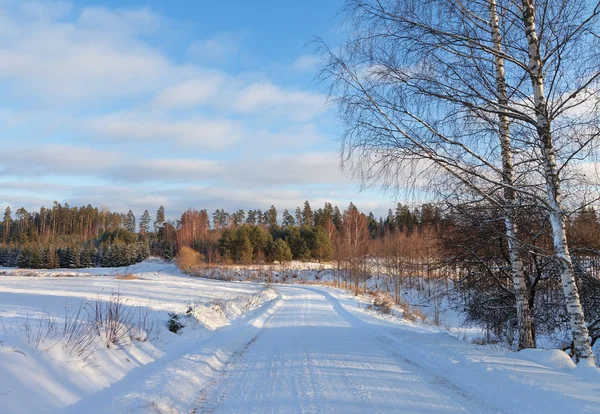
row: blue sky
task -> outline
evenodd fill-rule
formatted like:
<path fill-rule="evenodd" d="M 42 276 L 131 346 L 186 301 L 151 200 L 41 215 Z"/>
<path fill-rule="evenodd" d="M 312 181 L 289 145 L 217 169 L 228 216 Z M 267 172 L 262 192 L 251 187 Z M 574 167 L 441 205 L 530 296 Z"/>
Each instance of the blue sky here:
<path fill-rule="evenodd" d="M 337 136 L 339 132 L 332 110 L 325 103 L 324 86 L 314 81 L 316 60 L 306 43 L 318 35 L 334 46 L 341 39 L 336 16 L 342 0 L 290 2 L 274 1 L 107 1 L 39 2 L 0 0 L 0 183 L 0 205 L 32 209 L 51 205 L 54 200 L 73 205 L 91 204 L 124 211 L 130 208 L 139 215 L 145 208 L 154 213 L 161 203 L 173 219 L 187 207 L 227 210 L 276 207 L 291 209 L 308 199 L 316 208 L 328 200 L 344 208 L 351 201 L 364 210 L 384 214 L 394 201 L 376 191 L 359 192 L 360 185 L 339 169 Z"/>

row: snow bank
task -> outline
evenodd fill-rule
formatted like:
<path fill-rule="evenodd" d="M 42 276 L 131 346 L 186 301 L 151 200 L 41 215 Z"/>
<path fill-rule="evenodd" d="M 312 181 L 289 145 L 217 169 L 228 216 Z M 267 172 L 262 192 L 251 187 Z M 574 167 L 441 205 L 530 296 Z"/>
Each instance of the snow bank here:
<path fill-rule="evenodd" d="M 526 349 L 518 352 L 516 356 L 523 359 L 558 370 L 571 369 L 575 368 L 576 364 L 572 360 L 564 351 L 555 349 L 553 350 L 531 349 Z"/>

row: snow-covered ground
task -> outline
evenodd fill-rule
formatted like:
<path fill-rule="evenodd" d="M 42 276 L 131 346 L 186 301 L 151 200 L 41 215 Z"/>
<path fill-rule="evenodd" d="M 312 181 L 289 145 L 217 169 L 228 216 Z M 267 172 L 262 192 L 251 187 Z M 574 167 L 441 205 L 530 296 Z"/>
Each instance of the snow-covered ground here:
<path fill-rule="evenodd" d="M 368 297 L 357 298 L 342 290 L 327 287 L 277 284 L 276 291 L 259 284 L 200 279 L 183 275 L 172 265 L 152 260 L 126 269 L 88 269 L 81 272 L 87 276 L 52 277 L 0 276 L 0 342 L 0 412 L 140 412 L 229 412 L 342 412 L 428 412 L 600 412 L 600 369 L 574 365 L 564 352 L 533 350 L 517 353 L 495 346 L 477 346 L 449 335 L 445 329 L 367 310 Z M 82 301 L 88 304 L 117 292 L 129 307 L 137 310 L 149 308 L 148 317 L 160 323 L 159 337 L 143 342 L 134 339 L 122 346 L 98 347 L 87 361 L 73 355 L 61 344 L 39 346 L 34 323 L 48 314 L 55 315 L 57 326 L 64 318 L 66 308 L 75 312 Z M 167 312 L 187 313 L 181 320 L 187 325 L 179 335 L 166 331 Z M 449 324 L 460 315 L 448 311 L 444 317 Z M 139 279 L 121 280 L 115 274 L 133 274 Z M 419 305 L 419 298 L 406 291 L 407 300 Z M 56 276 L 61 271 L 47 271 L 44 276 Z"/>
<path fill-rule="evenodd" d="M 159 260 L 151 260 L 128 268 L 36 271 L 8 270 L 0 278 L 0 413 L 52 412 L 93 394 L 121 380 L 144 365 L 171 360 L 191 349 L 198 349 L 221 328 L 228 326 L 245 312 L 260 306 L 263 302 L 275 299 L 274 291 L 255 284 L 221 282 L 194 278 L 181 274 L 173 264 L 167 264 Z M 88 346 L 91 356 L 87 350 L 80 356 L 60 333 L 67 319 L 73 320 L 80 310 L 80 318 L 93 311 L 94 305 L 100 300 L 110 300 L 117 292 L 125 307 L 133 310 L 134 317 L 144 310 L 147 329 L 154 329 L 148 342 L 133 340 L 107 348 L 103 338 Z M 181 320 L 186 326 L 179 335 L 167 331 L 168 311 L 184 315 L 191 305 L 190 317 L 182 316 Z M 116 275 L 133 274 L 138 279 L 128 280 L 118 279 Z M 22 276 L 9 276 L 16 273 Z"/>

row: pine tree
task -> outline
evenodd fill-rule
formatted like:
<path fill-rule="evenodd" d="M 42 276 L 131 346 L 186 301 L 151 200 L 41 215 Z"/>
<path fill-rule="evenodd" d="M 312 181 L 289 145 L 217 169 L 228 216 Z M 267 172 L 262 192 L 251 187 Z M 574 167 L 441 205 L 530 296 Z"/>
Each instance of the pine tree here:
<path fill-rule="evenodd" d="M 231 215 L 232 221 L 235 227 L 238 227 L 242 225 L 244 221 L 245 215 L 245 211 L 241 209 Z"/>
<path fill-rule="evenodd" d="M 156 216 L 156 218 L 154 222 L 154 230 L 157 234 L 162 227 L 165 222 L 165 210 L 163 206 L 161 205 L 157 211 Z"/>
<path fill-rule="evenodd" d="M 269 210 L 265 213 L 266 218 L 265 223 L 269 228 L 273 228 L 277 227 L 278 223 L 277 222 L 277 212 L 276 207 L 272 205 Z"/>
<path fill-rule="evenodd" d="M 304 203 L 304 206 L 302 212 L 302 217 L 303 225 L 309 226 L 313 226 L 313 213 L 310 205 L 307 199 Z"/>
<path fill-rule="evenodd" d="M 332 219 L 333 223 L 337 230 L 341 230 L 343 223 L 342 215 L 338 207 L 339 206 L 335 206 L 333 211 L 333 215 Z"/>
<path fill-rule="evenodd" d="M 246 224 L 252 225 L 256 225 L 257 223 L 256 211 L 254 210 L 249 210 L 248 213 L 246 220 Z"/>
<path fill-rule="evenodd" d="M 292 254 L 291 250 L 289 246 L 285 241 L 281 239 L 277 239 L 272 243 L 271 250 L 271 255 L 273 260 L 281 263 L 288 262 L 292 260 Z"/>
<path fill-rule="evenodd" d="M 5 210 L 3 219 L 4 237 L 5 240 L 8 240 L 10 236 L 10 229 L 12 221 L 11 214 L 11 210 L 9 206 L 7 206 Z"/>
<path fill-rule="evenodd" d="M 139 221 L 140 227 L 140 233 L 144 235 L 148 233 L 149 233 L 150 229 L 151 218 L 149 213 L 148 210 L 145 210 L 140 218 L 140 223 Z"/>
<path fill-rule="evenodd" d="M 302 210 L 299 208 L 301 207 L 297 207 L 295 211 L 295 217 L 296 223 L 298 226 L 302 226 L 304 224 L 303 219 Z"/>
<path fill-rule="evenodd" d="M 289 212 L 286 208 L 283 213 L 283 219 L 282 221 L 283 227 L 291 227 L 295 226 L 296 223 L 294 218 Z"/>
<path fill-rule="evenodd" d="M 254 251 L 253 246 L 248 236 L 245 232 L 240 232 L 240 235 L 237 241 L 238 257 L 239 262 L 244 264 L 248 264 L 252 262 L 253 256 Z"/>

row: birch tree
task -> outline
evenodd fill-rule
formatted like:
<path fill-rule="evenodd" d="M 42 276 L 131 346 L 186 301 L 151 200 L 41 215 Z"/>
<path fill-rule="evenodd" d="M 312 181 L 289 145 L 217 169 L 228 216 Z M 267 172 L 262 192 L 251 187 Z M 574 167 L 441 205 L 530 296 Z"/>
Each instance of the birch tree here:
<path fill-rule="evenodd" d="M 523 0 L 521 8 L 524 32 L 528 45 L 528 73 L 533 91 L 533 104 L 535 112 L 535 125 L 541 151 L 541 161 L 544 171 L 555 252 L 560 268 L 560 274 L 573 336 L 575 353 L 579 359 L 586 360 L 593 364 L 594 358 L 583 311 L 580 301 L 572 262 L 566 236 L 566 221 L 562 203 L 561 184 L 557 162 L 551 122 L 556 115 L 557 107 L 551 108 L 545 94 L 545 68 L 554 69 L 549 64 L 554 52 L 543 46 L 536 25 L 536 14 L 538 7 L 543 12 L 550 11 L 550 15 L 541 19 L 552 18 L 552 10 L 548 10 L 548 4 L 539 7 L 531 0 Z M 582 7 L 577 7 L 571 2 L 566 1 L 555 5 L 558 11 L 565 14 L 564 26 L 556 25 L 565 31 L 557 36 L 567 36 L 557 43 L 555 48 L 559 50 L 557 60 L 562 60 L 561 52 L 569 52 L 568 43 L 581 40 L 581 46 L 586 46 L 586 31 L 597 38 L 600 33 L 598 24 L 600 13 L 600 2 L 589 11 Z M 573 105 L 581 109 L 587 99 L 574 100 L 578 93 L 596 95 L 588 103 L 598 106 L 598 92 L 600 73 L 600 54 L 596 52 L 586 55 L 582 49 L 580 59 L 573 59 L 573 63 L 583 65 L 582 70 L 576 70 L 580 78 L 578 88 L 569 92 L 571 96 L 561 97 L 561 103 L 557 106 Z M 593 37 L 587 46 L 599 48 Z M 568 13 L 581 13 L 579 18 L 569 18 Z M 587 68 L 586 59 L 592 58 L 590 62 L 594 67 Z M 541 57 L 542 50 L 546 50 L 545 59 Z M 560 70 L 560 62 L 556 62 L 558 67 L 553 72 Z M 590 138 L 595 138 L 598 132 L 593 132 Z M 574 28 L 567 25 L 576 24 Z"/>
<path fill-rule="evenodd" d="M 500 141 L 502 170 L 502 181 L 505 186 L 503 190 L 506 234 L 511 267 L 511 276 L 514 289 L 518 326 L 519 349 L 530 348 L 535 348 L 532 322 L 530 309 L 528 305 L 528 295 L 524 271 L 523 261 L 520 254 L 520 242 L 516 219 L 518 202 L 516 198 L 512 148 L 509 130 L 509 119 L 506 114 L 498 112 L 498 136 Z M 489 0 L 489 18 L 492 42 L 495 53 L 494 58 L 494 63 L 496 75 L 496 81 L 497 103 L 500 108 L 508 106 L 508 102 L 502 42 L 496 0 Z"/>
<path fill-rule="evenodd" d="M 484 200 L 504 209 L 511 257 L 515 295 L 520 295 L 524 284 L 519 278 L 518 237 L 511 215 L 516 213 L 518 199 L 527 199 L 545 208 L 553 219 L 554 250 L 562 268 L 563 288 L 568 305 L 577 358 L 590 360 L 591 352 L 564 233 L 564 214 L 560 193 L 560 176 L 568 172 L 571 165 L 580 166 L 589 154 L 598 135 L 598 6 L 587 2 L 549 0 L 537 6 L 530 2 L 475 0 L 467 2 L 444 0 L 349 0 L 345 9 L 350 37 L 338 52 L 321 45 L 326 59 L 322 79 L 332 82 L 331 95 L 345 127 L 341 151 L 343 162 L 366 183 L 380 182 L 387 186 L 398 185 L 398 177 L 407 172 L 430 183 L 442 177 L 450 177 L 465 188 L 467 197 Z M 527 314 L 518 297 L 520 347 L 529 345 Z M 560 134 L 560 145 L 552 145 L 551 120 Z M 552 102 L 542 94 L 545 80 L 549 80 Z M 538 25 L 541 38 L 535 30 L 535 7 L 542 7 Z M 558 147 L 560 151 L 560 166 L 555 153 Z M 546 190 L 541 192 L 540 184 L 545 184 Z"/>

